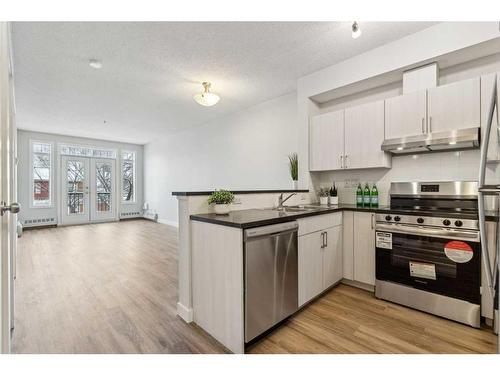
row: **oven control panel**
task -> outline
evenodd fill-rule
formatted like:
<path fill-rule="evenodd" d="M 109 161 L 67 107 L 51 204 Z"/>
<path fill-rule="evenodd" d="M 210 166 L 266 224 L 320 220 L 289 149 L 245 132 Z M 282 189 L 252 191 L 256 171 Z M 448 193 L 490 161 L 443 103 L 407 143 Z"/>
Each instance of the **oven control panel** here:
<path fill-rule="evenodd" d="M 414 215 L 401 215 L 381 214 L 376 214 L 376 221 L 380 223 L 385 223 L 393 225 L 406 224 L 420 226 L 426 226 L 462 229 L 479 230 L 479 225 L 478 220 L 468 219 L 454 219 L 439 217 L 433 217 L 425 216 L 425 217 Z"/>
<path fill-rule="evenodd" d="M 420 192 L 424 192 L 428 193 L 429 192 L 438 193 L 439 191 L 439 184 L 423 184 L 421 185 L 420 186 Z"/>

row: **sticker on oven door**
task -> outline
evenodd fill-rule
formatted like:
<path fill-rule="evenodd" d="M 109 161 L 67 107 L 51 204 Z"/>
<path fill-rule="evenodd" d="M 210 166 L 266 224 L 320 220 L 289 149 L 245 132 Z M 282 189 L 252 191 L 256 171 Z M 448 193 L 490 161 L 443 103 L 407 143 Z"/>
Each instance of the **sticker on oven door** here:
<path fill-rule="evenodd" d="M 413 277 L 425 278 L 427 279 L 436 280 L 436 275 L 435 266 L 436 265 L 427 263 L 411 262 L 410 260 L 409 264 L 410 270 L 410 275 Z"/>
<path fill-rule="evenodd" d="M 392 250 L 392 233 L 384 232 L 376 232 L 376 247 L 381 248 L 388 249 Z"/>
<path fill-rule="evenodd" d="M 461 241 L 451 241 L 446 243 L 444 247 L 444 251 L 447 257 L 451 260 L 457 263 L 465 263 L 470 261 L 473 257 L 473 250 L 470 245 L 465 242 Z"/>

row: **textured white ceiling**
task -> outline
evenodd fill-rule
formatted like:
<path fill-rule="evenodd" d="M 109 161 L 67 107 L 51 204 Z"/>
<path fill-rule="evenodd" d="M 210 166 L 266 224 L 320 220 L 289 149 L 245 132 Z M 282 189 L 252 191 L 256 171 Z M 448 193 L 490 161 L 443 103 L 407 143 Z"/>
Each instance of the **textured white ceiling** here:
<path fill-rule="evenodd" d="M 269 23 L 247 22 L 220 23 L 186 22 L 137 23 L 129 22 L 98 23 L 86 22 L 64 23 L 29 23 L 13 24 L 14 68 L 18 128 L 24 129 L 136 143 L 146 143 L 161 135 L 191 127 L 295 90 L 297 78 L 425 28 L 434 23 L 410 22 L 361 22 L 362 36 L 355 40 L 350 37 L 350 22 L 273 22 Z M 193 101 L 192 96 L 201 89 L 201 81 L 212 81 L 212 91 L 221 94 L 221 101 L 214 107 L 201 107 Z M 87 61 L 92 58 L 102 60 L 103 68 L 99 70 L 90 69 Z"/>

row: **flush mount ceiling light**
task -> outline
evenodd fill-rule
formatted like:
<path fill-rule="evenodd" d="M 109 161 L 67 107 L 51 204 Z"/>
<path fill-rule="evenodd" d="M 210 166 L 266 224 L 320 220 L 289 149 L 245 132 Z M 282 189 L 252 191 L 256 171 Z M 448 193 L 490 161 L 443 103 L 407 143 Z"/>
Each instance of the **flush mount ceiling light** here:
<path fill-rule="evenodd" d="M 354 21 L 352 25 L 352 38 L 355 39 L 362 35 L 360 34 L 362 33 L 359 24 L 358 25 L 357 21 Z"/>
<path fill-rule="evenodd" d="M 89 66 L 95 69 L 101 69 L 102 67 L 102 62 L 96 59 L 90 59 L 89 62 Z"/>
<path fill-rule="evenodd" d="M 195 95 L 194 95 L 193 99 L 199 104 L 203 106 L 212 106 L 216 104 L 217 104 L 220 99 L 219 95 L 211 92 L 210 91 L 211 82 L 203 82 L 202 84 L 204 88 L 202 92 Z"/>

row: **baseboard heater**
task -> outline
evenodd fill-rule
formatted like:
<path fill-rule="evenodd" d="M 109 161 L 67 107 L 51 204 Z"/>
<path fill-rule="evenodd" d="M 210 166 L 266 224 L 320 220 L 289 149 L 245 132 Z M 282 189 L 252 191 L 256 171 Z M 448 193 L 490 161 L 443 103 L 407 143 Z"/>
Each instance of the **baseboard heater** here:
<path fill-rule="evenodd" d="M 53 225 L 57 225 L 57 219 L 52 217 L 53 218 L 42 218 L 30 219 L 26 219 L 22 221 L 22 224 L 24 228 L 33 227 L 48 226 Z"/>

